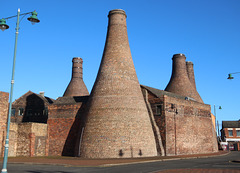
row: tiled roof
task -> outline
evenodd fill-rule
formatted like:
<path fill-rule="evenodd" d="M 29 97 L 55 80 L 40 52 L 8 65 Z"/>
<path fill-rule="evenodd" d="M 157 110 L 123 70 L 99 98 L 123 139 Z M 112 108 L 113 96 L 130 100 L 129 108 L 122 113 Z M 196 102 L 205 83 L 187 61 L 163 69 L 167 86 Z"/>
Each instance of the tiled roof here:
<path fill-rule="evenodd" d="M 13 104 L 18 104 L 18 102 L 26 96 L 26 97 L 34 94 L 35 95 L 42 99 L 45 103 L 49 104 L 53 104 L 51 103 L 55 102 L 55 100 L 51 98 L 44 96 L 40 95 L 42 94 L 37 94 L 29 90 L 29 91 L 14 101 Z"/>
<path fill-rule="evenodd" d="M 240 128 L 240 120 L 238 121 L 222 121 L 222 128 Z"/>
<path fill-rule="evenodd" d="M 89 96 L 72 96 L 74 97 L 70 96 L 65 96 L 63 97 L 59 97 L 55 100 L 54 104 L 75 104 L 81 102 L 86 102 Z"/>
<path fill-rule="evenodd" d="M 166 95 L 172 97 L 179 98 L 180 99 L 184 99 L 184 101 L 186 97 L 178 95 L 174 93 L 169 92 L 162 90 L 161 90 L 147 86 L 143 85 L 141 85 L 141 87 L 146 89 L 158 97 L 160 97 L 164 95 Z"/>
<path fill-rule="evenodd" d="M 55 100 L 46 96 L 43 96 L 40 94 L 33 93 L 35 94 L 44 100 L 44 101 L 49 103 L 50 104 L 54 103 L 55 101 Z"/>

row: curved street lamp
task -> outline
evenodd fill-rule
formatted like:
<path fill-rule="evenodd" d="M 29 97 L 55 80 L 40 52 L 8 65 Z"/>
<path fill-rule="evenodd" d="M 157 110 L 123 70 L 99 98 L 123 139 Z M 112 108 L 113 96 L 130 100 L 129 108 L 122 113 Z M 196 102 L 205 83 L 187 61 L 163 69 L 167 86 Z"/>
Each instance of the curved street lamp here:
<path fill-rule="evenodd" d="M 20 21 L 19 20 L 20 16 L 23 16 L 21 20 L 26 16 L 26 15 L 31 14 L 33 15 L 27 19 L 31 22 L 33 23 L 31 24 L 39 23 L 40 21 L 37 17 L 37 13 L 36 11 L 20 14 L 20 9 L 18 9 L 17 15 L 5 18 L 0 19 L 0 29 L 3 31 L 9 28 L 9 27 L 6 23 L 6 19 L 17 17 L 16 29 L 15 38 L 15 45 L 14 50 L 13 65 L 12 70 L 11 87 L 10 91 L 9 108 L 8 113 L 7 130 L 5 143 L 4 158 L 3 163 L 3 167 L 1 173 L 7 173 L 7 162 L 8 158 L 9 142 L 9 133 L 11 117 L 12 101 L 13 89 L 14 83 L 15 65 L 16 59 L 17 45 L 19 25 Z"/>
<path fill-rule="evenodd" d="M 214 105 L 214 109 L 215 119 L 215 124 L 216 128 L 215 126 L 217 135 L 218 137 L 220 135 L 219 128 L 219 124 L 217 119 L 216 106 L 217 105 Z M 221 111 L 222 107 L 221 106 L 217 106 L 219 110 L 220 109 Z"/>
<path fill-rule="evenodd" d="M 226 79 L 230 79 L 230 80 L 235 78 L 231 75 L 233 74 L 237 74 L 240 73 L 240 72 L 233 72 L 235 73 L 230 73 L 228 74 L 228 78 Z"/>

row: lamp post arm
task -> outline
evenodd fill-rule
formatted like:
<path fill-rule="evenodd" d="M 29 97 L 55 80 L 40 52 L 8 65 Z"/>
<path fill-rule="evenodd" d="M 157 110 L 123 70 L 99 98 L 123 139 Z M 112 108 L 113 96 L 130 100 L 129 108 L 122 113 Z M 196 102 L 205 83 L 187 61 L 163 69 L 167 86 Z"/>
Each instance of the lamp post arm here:
<path fill-rule="evenodd" d="M 11 18 L 18 17 L 18 15 L 13 15 L 15 16 L 11 16 L 3 19 L 7 19 L 6 20 Z M 19 16 L 30 14 L 33 12 L 28 12 L 26 13 L 19 14 Z"/>
<path fill-rule="evenodd" d="M 11 117 L 12 103 L 13 91 L 14 83 L 15 67 L 16 58 L 17 48 L 18 33 L 19 27 L 19 21 L 20 13 L 20 9 L 18 9 L 17 18 L 16 31 L 15 36 L 15 40 L 14 55 L 13 59 L 12 76 L 11 82 L 10 97 L 9 103 L 8 118 L 7 126 L 6 139 L 5 146 L 4 157 L 3 164 L 2 173 L 7 173 L 7 162 L 8 158 L 9 142 L 9 137 L 10 125 Z"/>
<path fill-rule="evenodd" d="M 228 73 L 231 74 L 235 74 L 240 73 L 240 72 L 236 72 L 232 73 Z"/>

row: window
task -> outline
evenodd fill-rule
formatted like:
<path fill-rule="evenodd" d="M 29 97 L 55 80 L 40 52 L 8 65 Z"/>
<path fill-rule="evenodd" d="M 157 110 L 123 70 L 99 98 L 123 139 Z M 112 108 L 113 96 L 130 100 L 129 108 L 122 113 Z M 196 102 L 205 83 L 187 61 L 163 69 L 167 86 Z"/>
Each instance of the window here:
<path fill-rule="evenodd" d="M 240 130 L 236 130 L 237 136 L 240 137 Z"/>
<path fill-rule="evenodd" d="M 24 108 L 19 108 L 19 112 L 18 115 L 21 116 L 22 116 L 24 112 Z"/>
<path fill-rule="evenodd" d="M 162 105 L 156 105 L 156 113 L 157 115 L 161 115 L 162 107 Z"/>
<path fill-rule="evenodd" d="M 32 116 L 32 110 L 31 109 L 27 109 L 27 116 Z"/>
<path fill-rule="evenodd" d="M 228 129 L 229 137 L 233 136 L 233 130 L 229 130 Z"/>
<path fill-rule="evenodd" d="M 14 108 L 12 108 L 11 111 L 11 116 L 15 116 L 16 109 Z"/>
<path fill-rule="evenodd" d="M 45 107 L 44 111 L 43 109 L 43 114 L 44 116 L 48 116 L 48 107 Z"/>

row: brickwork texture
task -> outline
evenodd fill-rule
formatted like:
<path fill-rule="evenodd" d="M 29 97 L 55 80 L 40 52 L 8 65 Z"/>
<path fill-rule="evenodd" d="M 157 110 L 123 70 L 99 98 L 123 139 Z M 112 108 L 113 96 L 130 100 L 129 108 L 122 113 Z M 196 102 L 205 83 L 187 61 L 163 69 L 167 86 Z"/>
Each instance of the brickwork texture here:
<path fill-rule="evenodd" d="M 109 12 L 108 28 L 105 46 L 99 70 L 90 97 L 82 78 L 82 59 L 77 57 L 73 58 L 72 73 L 72 77 L 63 97 L 58 98 L 55 102 L 50 104 L 46 98 L 34 93 L 30 91 L 15 101 L 12 107 L 16 109 L 15 115 L 12 119 L 10 130 L 10 141 L 9 156 L 79 156 L 85 158 L 121 158 L 163 156 L 194 154 L 218 152 L 217 140 L 211 117 L 211 109 L 209 105 L 204 104 L 196 89 L 195 79 L 192 62 L 186 62 L 186 57 L 182 54 L 175 54 L 172 59 L 173 61 L 172 76 L 165 90 L 154 94 L 157 89 L 152 88 L 151 92 L 145 88 L 141 90 L 133 63 L 128 40 L 126 20 L 126 15 L 125 11 L 117 9 Z M 3 153 L 3 146 L 6 127 L 8 104 L 8 93 L 0 92 L 0 134 L 1 156 Z M 24 114 L 20 115 L 20 108 L 24 108 Z M 184 100 L 185 96 L 195 100 Z M 44 114 L 47 110 L 49 114 Z"/>
<path fill-rule="evenodd" d="M 122 10 L 113 10 L 109 12 L 108 31 L 105 46 L 101 63 L 95 83 L 91 92 L 86 112 L 86 121 L 84 130 L 80 129 L 79 131 L 83 131 L 82 136 L 80 152 L 80 157 L 91 158 L 119 158 L 140 157 L 157 156 L 156 144 L 148 113 L 136 74 L 132 59 L 128 40 L 126 22 L 126 13 Z"/>
<path fill-rule="evenodd" d="M 82 66 L 83 62 L 82 58 L 76 57 L 72 59 L 72 77 L 68 86 L 65 91 L 63 96 L 82 96 L 89 95 L 89 93 L 85 84 L 83 81 L 83 68 Z"/>
<path fill-rule="evenodd" d="M 0 91 L 0 155 L 3 156 L 4 152 L 4 148 L 6 132 L 6 128 L 8 113 L 8 105 L 9 93 Z"/>
<path fill-rule="evenodd" d="M 37 123 L 18 123 L 20 124 L 15 123 L 11 123 L 10 129 L 9 140 L 9 147 L 10 145 L 9 152 L 9 156 L 44 156 L 46 155 L 46 151 L 47 143 L 46 145 L 47 137 L 47 124 Z"/>
<path fill-rule="evenodd" d="M 63 104 L 54 104 L 49 106 L 49 110 L 48 129 L 48 155 L 51 156 L 62 156 L 60 155 L 69 156 L 74 156 L 74 151 L 76 143 L 79 125 L 80 123 L 79 119 L 77 118 L 76 117 L 82 104 L 78 104 L 69 104 L 71 105 Z"/>
<path fill-rule="evenodd" d="M 165 91 L 172 92 L 186 97 L 190 97 L 194 99 L 199 102 L 203 103 L 203 102 L 200 96 L 194 86 L 191 82 L 188 75 L 187 71 L 186 62 L 186 58 L 184 54 L 174 54 L 172 60 L 173 60 L 172 67 L 172 73 L 171 78 L 166 88 L 165 87 Z"/>
<path fill-rule="evenodd" d="M 159 127 L 161 133 L 163 144 L 165 148 L 166 155 L 179 155 L 190 154 L 209 153 L 218 151 L 216 135 L 212 122 L 211 115 L 211 110 L 209 105 L 204 104 L 192 101 L 185 100 L 179 99 L 172 97 L 164 96 L 161 98 L 150 99 L 151 106 L 156 108 L 156 105 L 163 104 L 161 115 L 155 115 L 155 119 Z"/>

